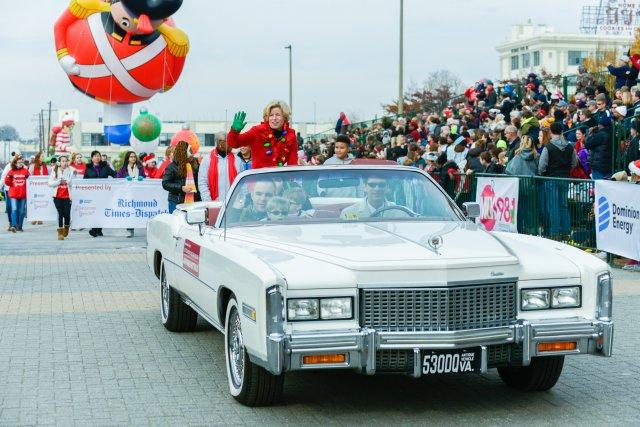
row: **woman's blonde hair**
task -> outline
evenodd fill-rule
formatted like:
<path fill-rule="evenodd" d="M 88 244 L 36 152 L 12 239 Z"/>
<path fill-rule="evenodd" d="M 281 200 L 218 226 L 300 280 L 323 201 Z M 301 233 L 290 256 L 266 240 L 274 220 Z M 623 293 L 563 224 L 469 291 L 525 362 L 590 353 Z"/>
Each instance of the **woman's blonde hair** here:
<path fill-rule="evenodd" d="M 269 102 L 263 111 L 263 119 L 266 121 L 268 118 L 270 113 L 273 108 L 281 108 L 285 122 L 289 122 L 291 115 L 291 110 L 289 106 L 286 102 L 279 100 L 275 100 L 270 102 Z"/>
<path fill-rule="evenodd" d="M 551 138 L 550 128 L 546 127 L 544 127 L 540 129 L 540 134 L 542 137 L 541 146 L 545 146 L 550 142 Z"/>
<path fill-rule="evenodd" d="M 531 150 L 532 153 L 534 158 L 537 158 L 538 154 L 536 147 L 536 145 L 531 137 L 527 135 L 523 135 L 521 139 L 519 147 L 515 152 L 516 155 L 520 154 L 523 150 L 527 149 Z"/>
<path fill-rule="evenodd" d="M 628 107 L 633 105 L 632 95 L 630 91 L 623 91 L 622 93 L 621 100 L 623 104 L 624 105 Z"/>

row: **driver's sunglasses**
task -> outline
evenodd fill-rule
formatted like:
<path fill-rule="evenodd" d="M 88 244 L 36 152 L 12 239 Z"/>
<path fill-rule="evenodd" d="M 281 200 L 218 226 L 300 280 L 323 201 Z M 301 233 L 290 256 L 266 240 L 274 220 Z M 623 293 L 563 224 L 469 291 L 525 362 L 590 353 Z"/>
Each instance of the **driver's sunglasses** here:
<path fill-rule="evenodd" d="M 372 188 L 386 188 L 387 186 L 387 184 L 385 183 L 367 183 L 367 187 L 368 186 Z"/>
<path fill-rule="evenodd" d="M 289 212 L 287 211 L 268 211 L 269 214 L 279 216 L 285 216 L 289 214 Z"/>

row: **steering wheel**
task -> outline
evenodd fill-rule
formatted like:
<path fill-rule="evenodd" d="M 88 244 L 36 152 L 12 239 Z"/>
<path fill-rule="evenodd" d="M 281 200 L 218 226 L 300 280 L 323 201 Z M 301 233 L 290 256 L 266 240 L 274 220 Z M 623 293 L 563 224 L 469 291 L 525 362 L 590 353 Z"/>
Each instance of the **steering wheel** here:
<path fill-rule="evenodd" d="M 382 213 L 389 210 L 399 210 L 405 213 L 409 216 L 415 218 L 420 216 L 421 215 L 417 213 L 404 206 L 398 205 L 390 205 L 392 206 L 387 206 L 376 209 L 375 211 L 371 213 L 370 217 L 377 217 Z"/>

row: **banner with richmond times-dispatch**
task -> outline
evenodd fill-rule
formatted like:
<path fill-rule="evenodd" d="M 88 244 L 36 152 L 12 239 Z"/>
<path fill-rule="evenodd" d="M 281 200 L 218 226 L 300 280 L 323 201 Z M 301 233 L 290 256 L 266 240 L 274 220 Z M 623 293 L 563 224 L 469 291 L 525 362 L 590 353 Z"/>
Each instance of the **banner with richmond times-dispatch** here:
<path fill-rule="evenodd" d="M 640 260 L 640 185 L 600 180 L 596 180 L 595 185 L 595 208 L 597 248 L 601 250 L 630 258 L 636 260 Z"/>
<path fill-rule="evenodd" d="M 159 214 L 168 212 L 167 192 L 162 188 L 161 180 L 148 179 L 141 181 L 129 181 L 122 179 L 93 179 L 91 180 L 77 180 L 71 182 L 72 208 L 71 223 L 74 228 L 145 228 L 149 220 Z"/>

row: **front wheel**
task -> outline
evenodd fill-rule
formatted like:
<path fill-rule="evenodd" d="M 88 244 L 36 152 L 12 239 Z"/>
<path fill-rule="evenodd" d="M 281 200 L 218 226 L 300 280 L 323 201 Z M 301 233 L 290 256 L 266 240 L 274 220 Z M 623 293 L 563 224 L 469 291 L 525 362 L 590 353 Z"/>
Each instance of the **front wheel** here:
<path fill-rule="evenodd" d="M 225 354 L 227 373 L 230 392 L 235 399 L 246 406 L 267 406 L 277 403 L 281 398 L 284 380 L 284 375 L 274 375 L 250 361 L 244 345 L 240 315 L 236 300 L 232 296 L 227 306 L 225 321 Z"/>
<path fill-rule="evenodd" d="M 164 264 L 162 264 L 160 274 L 161 308 L 161 316 L 164 327 L 170 331 L 175 332 L 190 332 L 195 330 L 196 328 L 198 314 L 182 300 L 179 294 L 170 285 L 167 280 Z"/>
<path fill-rule="evenodd" d="M 532 359 L 530 366 L 516 367 L 510 367 L 498 368 L 499 374 L 504 383 L 513 388 L 523 391 L 545 391 L 551 389 L 557 382 L 562 372 L 564 360 L 564 356 L 549 356 L 547 357 L 537 357 Z"/>

